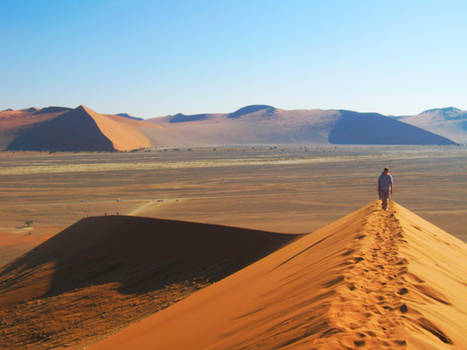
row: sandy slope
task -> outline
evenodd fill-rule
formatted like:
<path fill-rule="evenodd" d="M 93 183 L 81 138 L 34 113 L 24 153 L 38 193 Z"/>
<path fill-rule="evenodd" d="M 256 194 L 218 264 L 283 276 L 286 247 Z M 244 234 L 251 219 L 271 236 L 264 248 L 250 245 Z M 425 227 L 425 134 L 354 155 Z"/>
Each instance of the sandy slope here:
<path fill-rule="evenodd" d="M 144 123 L 145 122 L 130 119 L 118 116 L 105 115 L 97 113 L 86 106 L 81 106 L 93 119 L 102 133 L 111 141 L 115 150 L 120 151 L 126 151 L 141 148 L 150 147 L 151 143 L 147 137 L 141 132 L 140 128 L 145 127 L 149 127 L 156 128 L 153 125 Z"/>
<path fill-rule="evenodd" d="M 9 264 L 0 269 L 0 349 L 21 349 L 25 348 L 46 349 L 61 346 L 70 346 L 119 329 L 125 325 L 162 309 L 192 293 L 196 290 L 219 280 L 268 254 L 294 239 L 296 235 L 291 235 L 223 226 L 128 216 L 103 216 L 83 219 L 43 243 Z"/>
<path fill-rule="evenodd" d="M 254 264 L 215 284 L 95 345 L 91 349 L 325 349 L 358 348 L 461 349 L 467 346 L 467 298 L 467 249 L 464 243 L 422 219 L 396 203 L 392 204 L 389 212 L 381 211 L 374 202 L 361 209 L 275 252 Z"/>

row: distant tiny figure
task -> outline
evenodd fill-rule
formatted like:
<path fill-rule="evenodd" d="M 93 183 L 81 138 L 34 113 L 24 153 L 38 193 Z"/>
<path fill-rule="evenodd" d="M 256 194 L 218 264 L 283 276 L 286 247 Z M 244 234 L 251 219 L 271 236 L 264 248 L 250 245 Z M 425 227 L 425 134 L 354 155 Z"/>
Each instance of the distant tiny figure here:
<path fill-rule="evenodd" d="M 382 209 L 386 211 L 388 210 L 387 206 L 388 204 L 388 200 L 390 196 L 393 192 L 393 184 L 394 184 L 392 175 L 389 173 L 389 169 L 388 168 L 384 168 L 383 172 L 381 174 L 378 178 L 378 190 L 379 198 L 382 202 Z"/>

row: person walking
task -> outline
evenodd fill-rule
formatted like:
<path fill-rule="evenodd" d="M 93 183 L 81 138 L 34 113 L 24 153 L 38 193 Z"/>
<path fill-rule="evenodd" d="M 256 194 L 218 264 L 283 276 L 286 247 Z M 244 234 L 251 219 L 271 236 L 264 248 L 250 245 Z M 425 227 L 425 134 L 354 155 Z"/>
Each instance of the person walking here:
<path fill-rule="evenodd" d="M 393 192 L 393 178 L 391 174 L 389 172 L 389 168 L 384 168 L 383 172 L 382 172 L 378 178 L 378 190 L 379 198 L 382 202 L 382 209 L 386 211 L 388 210 L 388 200 L 390 196 Z"/>

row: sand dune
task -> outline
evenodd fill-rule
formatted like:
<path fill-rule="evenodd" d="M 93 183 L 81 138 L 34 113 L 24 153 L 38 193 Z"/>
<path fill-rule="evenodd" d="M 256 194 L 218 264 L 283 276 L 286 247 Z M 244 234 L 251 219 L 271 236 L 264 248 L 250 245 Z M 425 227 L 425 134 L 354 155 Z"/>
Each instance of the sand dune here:
<path fill-rule="evenodd" d="M 114 150 L 119 151 L 126 151 L 141 148 L 150 147 L 151 143 L 147 138 L 139 129 L 143 127 L 150 127 L 143 122 L 115 115 L 102 115 L 97 113 L 85 106 L 80 106 L 87 114 L 91 116 L 104 136 L 112 143 Z"/>
<path fill-rule="evenodd" d="M 298 144 L 303 143 L 326 144 L 397 144 L 401 145 L 416 144 L 435 144 L 440 145 L 455 144 L 451 140 L 419 128 L 376 113 L 363 113 L 341 110 L 283 110 L 264 105 L 253 105 L 244 107 L 232 113 L 226 114 L 207 114 L 185 115 L 181 114 L 160 118 L 154 118 L 147 121 L 162 126 L 161 130 L 150 130 L 146 133 L 154 145 L 221 145 L 244 144 Z"/>
<path fill-rule="evenodd" d="M 8 145 L 8 150 L 35 150 L 58 151 L 126 151 L 140 148 L 149 147 L 151 144 L 144 134 L 140 131 L 141 127 L 151 128 L 150 124 L 147 125 L 143 122 L 117 116 L 103 115 L 97 113 L 85 106 L 80 106 L 72 110 L 63 113 L 56 117 L 37 124 L 21 133 Z"/>
<path fill-rule="evenodd" d="M 467 112 L 453 107 L 449 107 L 445 108 L 437 108 L 428 110 L 413 116 L 406 116 L 398 117 L 398 119 L 404 122 L 446 137 L 459 143 L 466 144 L 467 142 Z"/>
<path fill-rule="evenodd" d="M 178 115 L 161 118 L 154 118 L 149 121 L 163 128 L 159 130 L 154 130 L 147 133 L 154 145 L 224 145 L 247 144 L 298 144 L 302 143 L 323 144 L 328 144 L 328 134 L 340 117 L 335 111 L 305 110 L 286 111 L 267 106 L 260 108 L 262 106 L 247 106 L 235 112 L 227 114 L 205 114 L 189 116 Z"/>
<path fill-rule="evenodd" d="M 374 202 L 361 209 L 327 226 L 292 243 L 214 285 L 210 286 L 91 347 L 95 349 L 339 349 L 356 348 L 463 349 L 467 343 L 465 328 L 467 321 L 467 247 L 464 243 L 419 217 L 396 203 L 392 204 L 389 212 L 380 211 L 378 203 Z"/>
<path fill-rule="evenodd" d="M 177 114 L 172 116 L 142 120 L 124 113 L 120 115 L 100 114 L 82 105 L 74 109 L 52 106 L 41 109 L 31 108 L 17 111 L 7 110 L 0 112 L 0 149 L 17 150 L 62 151 L 127 151 L 154 146 L 197 146 L 259 144 L 377 144 L 408 145 L 448 145 L 456 143 L 447 138 L 383 115 L 375 113 L 363 113 L 341 110 L 284 110 L 266 105 L 257 105 L 247 106 L 231 113 L 208 113 L 192 115 Z"/>
<path fill-rule="evenodd" d="M 217 281 L 266 255 L 298 236 L 223 226 L 125 216 L 103 216 L 83 219 L 40 245 L 16 260 L 0 269 L 0 348 L 21 349 L 25 347 L 44 348 L 72 345 L 114 331 L 135 320 L 158 311 L 183 298 L 198 289 Z"/>
<path fill-rule="evenodd" d="M 341 116 L 329 134 L 329 142 L 335 144 L 378 144 L 382 145 L 386 144 L 401 145 L 451 145 L 455 143 L 447 138 L 433 133 L 415 126 L 406 124 L 385 116 L 375 113 L 359 113 L 351 111 L 339 110 Z"/>
<path fill-rule="evenodd" d="M 22 110 L 14 110 L 10 109 L 0 112 L 0 150 L 6 149 L 9 144 L 23 133 L 41 123 L 54 118 L 66 111 L 58 107 L 49 107 L 38 110 L 33 108 Z"/>

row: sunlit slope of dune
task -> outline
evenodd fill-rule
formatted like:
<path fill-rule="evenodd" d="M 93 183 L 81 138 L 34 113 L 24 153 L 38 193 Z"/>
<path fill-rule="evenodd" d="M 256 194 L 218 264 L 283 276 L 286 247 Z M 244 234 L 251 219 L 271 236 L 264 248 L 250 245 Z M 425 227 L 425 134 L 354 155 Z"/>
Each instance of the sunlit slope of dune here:
<path fill-rule="evenodd" d="M 199 291 L 186 299 L 94 345 L 91 349 L 285 349 L 398 348 L 421 349 L 463 349 L 467 343 L 467 304 L 467 249 L 464 243 L 419 217 L 396 203 L 392 203 L 389 212 L 382 211 L 376 201 L 361 209 L 327 226 L 292 243 L 216 284 Z"/>
<path fill-rule="evenodd" d="M 89 107 L 81 106 L 90 115 L 91 115 L 98 127 L 101 131 L 112 143 L 114 150 L 119 151 L 127 151 L 140 148 L 150 147 L 151 143 L 149 140 L 139 128 L 150 126 L 141 121 L 131 119 L 114 115 L 103 115 L 95 112 L 88 108 Z"/>
<path fill-rule="evenodd" d="M 216 225 L 126 216 L 103 216 L 83 219 L 43 243 L 26 254 L 0 269 L 0 348 L 21 349 L 28 347 L 43 349 L 60 346 L 69 346 L 114 331 L 135 320 L 158 311 L 203 287 L 221 279 L 272 252 L 298 236 Z"/>

